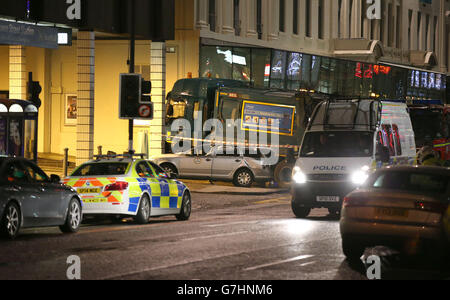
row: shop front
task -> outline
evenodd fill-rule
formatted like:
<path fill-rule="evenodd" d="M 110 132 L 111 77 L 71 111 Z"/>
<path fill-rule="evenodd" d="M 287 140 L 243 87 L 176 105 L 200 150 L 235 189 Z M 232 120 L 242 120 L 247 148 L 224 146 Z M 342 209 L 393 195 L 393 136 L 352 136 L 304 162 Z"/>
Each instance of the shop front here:
<path fill-rule="evenodd" d="M 28 159 L 36 161 L 37 159 L 37 144 L 38 122 L 38 108 L 30 102 L 19 100 L 0 100 L 0 155 L 24 157 Z"/>
<path fill-rule="evenodd" d="M 201 45 L 200 54 L 200 77 L 206 77 L 241 80 L 252 82 L 255 87 L 289 90 L 300 90 L 342 97 L 359 97 L 404 100 L 439 100 L 445 103 L 446 75 L 423 69 L 415 69 L 398 65 L 386 64 L 381 63 L 377 64 L 302 53 L 260 48 L 208 45 Z"/>

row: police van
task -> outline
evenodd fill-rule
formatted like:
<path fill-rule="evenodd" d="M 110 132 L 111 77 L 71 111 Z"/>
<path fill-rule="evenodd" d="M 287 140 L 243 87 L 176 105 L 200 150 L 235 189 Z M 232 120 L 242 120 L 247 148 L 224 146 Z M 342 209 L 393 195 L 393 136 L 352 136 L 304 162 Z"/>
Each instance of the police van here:
<path fill-rule="evenodd" d="M 293 171 L 292 194 L 292 209 L 295 215 L 300 218 L 307 217 L 313 208 L 328 208 L 331 215 L 339 215 L 344 197 L 350 192 L 364 183 L 371 171 L 387 165 L 406 164 L 413 165 L 416 160 L 416 148 L 413 128 L 406 104 L 385 101 L 356 99 L 352 100 L 328 100 L 321 103 L 315 109 L 302 141 L 298 158 Z"/>

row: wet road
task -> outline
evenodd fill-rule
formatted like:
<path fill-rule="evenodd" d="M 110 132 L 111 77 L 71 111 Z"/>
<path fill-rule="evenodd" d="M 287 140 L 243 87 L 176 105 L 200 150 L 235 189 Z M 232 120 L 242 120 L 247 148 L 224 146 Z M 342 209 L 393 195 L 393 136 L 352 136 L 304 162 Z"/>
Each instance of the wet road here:
<path fill-rule="evenodd" d="M 174 217 L 154 218 L 149 225 L 139 226 L 129 222 L 114 224 L 104 221 L 97 221 L 86 224 L 77 235 L 62 235 L 56 228 L 24 230 L 16 241 L 0 241 L 0 279 L 66 279 L 68 256 L 77 255 L 81 261 L 81 279 L 123 279 L 216 280 L 247 280 L 348 279 L 367 280 L 367 269 L 363 262 L 350 264 L 342 254 L 338 220 L 330 218 L 326 210 L 314 210 L 307 220 L 295 219 L 290 209 L 289 196 L 285 194 L 240 197 L 236 196 L 193 194 L 194 209 L 191 221 L 177 222 Z M 367 255 L 376 254 L 382 258 L 382 279 L 438 279 L 450 277 L 435 266 L 416 258 L 412 260 L 400 257 L 387 248 L 367 249 Z"/>

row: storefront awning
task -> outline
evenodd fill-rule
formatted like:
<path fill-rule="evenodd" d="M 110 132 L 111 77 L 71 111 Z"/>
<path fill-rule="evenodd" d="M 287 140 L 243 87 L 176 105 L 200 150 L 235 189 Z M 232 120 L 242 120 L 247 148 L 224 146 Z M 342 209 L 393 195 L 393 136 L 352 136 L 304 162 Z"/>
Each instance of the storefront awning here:
<path fill-rule="evenodd" d="M 367 61 L 377 62 L 384 54 L 383 46 L 381 42 L 377 40 L 355 39 L 334 39 L 334 56 L 339 58 L 352 59 Z"/>

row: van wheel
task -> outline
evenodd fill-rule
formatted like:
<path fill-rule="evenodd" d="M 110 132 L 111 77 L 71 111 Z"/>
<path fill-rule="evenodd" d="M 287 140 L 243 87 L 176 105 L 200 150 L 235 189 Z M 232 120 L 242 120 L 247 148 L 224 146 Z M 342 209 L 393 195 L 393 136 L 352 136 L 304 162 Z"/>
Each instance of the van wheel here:
<path fill-rule="evenodd" d="M 1 220 L 0 227 L 0 231 L 1 235 L 7 238 L 12 239 L 16 238 L 19 232 L 21 224 L 21 215 L 20 210 L 17 204 L 12 202 L 7 205 L 4 214 Z"/>
<path fill-rule="evenodd" d="M 282 161 L 275 167 L 274 174 L 274 179 L 277 183 L 280 188 L 285 188 L 290 187 L 292 180 L 292 178 L 293 164 L 289 163 L 286 161 Z"/>
<path fill-rule="evenodd" d="M 148 196 L 144 195 L 141 200 L 140 203 L 139 207 L 138 212 L 135 218 L 135 222 L 141 225 L 143 225 L 148 224 L 150 216 L 151 208 L 150 200 L 149 200 Z"/>
<path fill-rule="evenodd" d="M 234 178 L 233 182 L 235 186 L 240 187 L 251 187 L 254 181 L 253 175 L 251 171 L 249 169 L 245 168 L 238 170 L 235 175 Z"/>
<path fill-rule="evenodd" d="M 301 219 L 305 218 L 310 214 L 311 210 L 311 208 L 307 207 L 300 207 L 293 204 L 292 205 L 292 210 L 294 214 L 296 217 Z"/>

